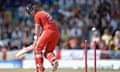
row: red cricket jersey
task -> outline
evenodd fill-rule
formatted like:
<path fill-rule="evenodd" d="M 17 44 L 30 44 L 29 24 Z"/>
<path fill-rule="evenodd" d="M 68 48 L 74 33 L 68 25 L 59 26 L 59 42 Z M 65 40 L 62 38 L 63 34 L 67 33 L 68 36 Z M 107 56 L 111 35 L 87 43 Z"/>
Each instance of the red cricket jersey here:
<path fill-rule="evenodd" d="M 47 30 L 48 29 L 54 30 L 58 29 L 53 19 L 47 12 L 43 11 L 39 11 L 35 14 L 34 18 L 35 24 L 40 24 L 43 30 Z"/>

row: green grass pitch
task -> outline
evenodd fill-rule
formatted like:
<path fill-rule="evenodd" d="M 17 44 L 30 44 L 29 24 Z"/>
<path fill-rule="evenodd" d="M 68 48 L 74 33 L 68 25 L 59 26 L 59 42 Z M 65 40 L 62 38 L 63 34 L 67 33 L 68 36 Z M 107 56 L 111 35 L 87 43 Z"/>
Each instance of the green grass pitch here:
<path fill-rule="evenodd" d="M 0 69 L 0 72 L 34 72 L 36 70 L 32 69 Z M 55 72 L 84 72 L 84 70 L 80 69 L 59 69 Z M 120 72 L 120 70 L 97 70 L 97 72 Z M 45 72 L 52 72 L 51 69 L 46 69 Z M 88 69 L 88 72 L 93 72 L 93 70 L 92 69 Z"/>

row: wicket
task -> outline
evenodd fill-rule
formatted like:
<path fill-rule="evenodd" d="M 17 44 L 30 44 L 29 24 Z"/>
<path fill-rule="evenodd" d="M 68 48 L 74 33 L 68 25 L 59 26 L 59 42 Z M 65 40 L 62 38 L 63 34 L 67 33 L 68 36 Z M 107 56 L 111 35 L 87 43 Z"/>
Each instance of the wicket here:
<path fill-rule="evenodd" d="M 87 49 L 88 51 L 87 47 L 88 49 L 87 44 L 87 40 L 85 40 L 84 45 L 84 58 L 85 62 L 84 60 L 85 67 L 84 68 L 84 72 L 87 72 L 88 67 L 87 62 L 88 62 L 87 59 Z M 96 72 L 96 41 L 94 41 L 94 67 L 93 70 L 94 68 L 94 72 Z"/>

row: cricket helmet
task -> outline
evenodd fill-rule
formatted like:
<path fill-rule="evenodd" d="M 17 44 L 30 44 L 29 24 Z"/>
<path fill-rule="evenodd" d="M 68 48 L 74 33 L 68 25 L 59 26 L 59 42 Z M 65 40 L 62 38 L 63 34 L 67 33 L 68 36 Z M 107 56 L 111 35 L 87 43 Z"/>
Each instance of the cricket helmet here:
<path fill-rule="evenodd" d="M 34 10 L 35 11 L 40 9 L 40 8 L 39 4 L 33 3 L 31 3 L 26 6 L 26 10 L 28 13 L 29 15 L 30 13 L 30 11 Z"/>

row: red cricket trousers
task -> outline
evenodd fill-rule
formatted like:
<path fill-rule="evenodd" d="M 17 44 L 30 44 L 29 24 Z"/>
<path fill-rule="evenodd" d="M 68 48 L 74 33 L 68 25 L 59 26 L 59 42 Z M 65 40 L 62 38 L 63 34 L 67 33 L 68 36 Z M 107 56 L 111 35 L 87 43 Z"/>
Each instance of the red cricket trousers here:
<path fill-rule="evenodd" d="M 50 30 L 44 30 L 41 35 L 38 39 L 37 44 L 36 42 L 36 47 L 38 51 L 42 51 L 45 47 L 45 52 L 52 52 L 54 49 L 59 39 L 59 32 L 58 31 Z"/>
<path fill-rule="evenodd" d="M 56 45 L 57 45 L 58 40 L 59 42 L 59 32 L 54 30 L 44 30 L 41 35 L 38 39 L 36 44 L 35 55 L 36 69 L 37 71 L 36 72 L 39 70 L 43 71 L 44 70 L 43 63 L 44 59 L 43 61 L 43 55 L 42 50 L 44 49 L 45 50 L 44 55 L 50 62 L 52 65 L 53 60 L 57 59 L 56 58 L 53 52 L 53 50 L 54 50 Z"/>

